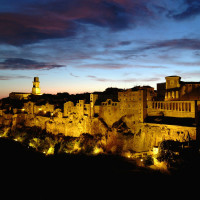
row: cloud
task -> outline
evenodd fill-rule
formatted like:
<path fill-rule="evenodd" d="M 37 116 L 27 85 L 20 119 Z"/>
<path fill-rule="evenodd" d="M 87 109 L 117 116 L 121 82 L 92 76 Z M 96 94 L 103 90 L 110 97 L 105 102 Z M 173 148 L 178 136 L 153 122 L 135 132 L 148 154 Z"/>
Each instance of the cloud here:
<path fill-rule="evenodd" d="M 129 67 L 128 68 L 132 66 L 120 64 L 110 64 L 104 63 L 106 64 L 100 64 L 96 63 L 94 64 L 80 65 L 76 66 L 79 68 L 86 68 L 101 69 L 120 69 L 125 68 Z"/>
<path fill-rule="evenodd" d="M 80 77 L 71 73 L 70 74 L 71 76 L 76 78 Z"/>
<path fill-rule="evenodd" d="M 0 80 L 5 80 L 18 79 L 29 79 L 33 77 L 19 75 L 5 76 L 7 75 L 0 75 Z"/>
<path fill-rule="evenodd" d="M 199 67 L 200 65 L 200 61 L 196 61 L 198 62 L 176 62 L 175 64 L 183 66 L 195 66 Z"/>
<path fill-rule="evenodd" d="M 131 44 L 133 42 L 131 41 L 119 41 L 121 42 L 118 42 L 114 43 L 116 42 L 111 42 L 104 45 L 105 48 L 116 48 L 122 46 L 127 46 Z"/>
<path fill-rule="evenodd" d="M 149 19 L 152 14 L 147 5 L 148 1 L 144 0 L 98 0 L 75 0 L 71 1 L 61 0 L 57 0 L 42 6 L 42 10 L 49 11 L 47 12 L 55 13 L 61 17 L 70 20 L 75 20 L 81 23 L 86 24 L 92 24 L 103 27 L 107 27 L 113 30 L 119 30 L 128 28 L 132 23 L 138 23 L 139 19 L 144 21 Z M 41 9 L 41 4 L 40 7 Z"/>
<path fill-rule="evenodd" d="M 9 12 L 0 13 L 0 28 L 1 26 L 0 39 L 0 43 L 6 43 L 17 46 L 34 43 L 47 39 L 66 38 L 82 33 L 84 25 L 93 25 L 108 29 L 112 31 L 118 31 L 137 26 L 139 24 L 146 24 L 157 14 L 148 7 L 148 1 L 144 0 L 83 0 L 75 0 L 71 1 L 61 0 L 51 1 L 35 1 L 35 3 L 31 3 L 23 4 L 23 9 L 18 5 L 18 10 L 9 10 Z M 122 42 L 121 45 L 128 45 L 128 42 Z"/>
<path fill-rule="evenodd" d="M 185 7 L 185 8 L 182 12 L 178 13 L 176 12 L 178 11 L 173 11 L 168 15 L 170 16 L 177 20 L 183 20 L 200 15 L 200 1 L 198 0 L 186 0 L 184 1 Z"/>
<path fill-rule="evenodd" d="M 122 79 L 114 79 L 100 78 L 96 76 L 92 75 L 88 75 L 87 77 L 92 79 L 93 80 L 103 82 L 122 82 L 126 83 L 127 81 L 127 83 L 134 82 L 153 82 L 158 81 L 161 79 L 157 77 L 152 78 L 148 78 L 142 79 L 144 78 L 140 79 L 136 78 Z"/>
<path fill-rule="evenodd" d="M 168 40 L 158 41 L 154 42 L 142 47 L 132 50 L 130 50 L 130 52 L 135 53 L 148 50 L 163 48 L 174 49 L 183 49 L 196 50 L 200 50 L 200 39 L 193 39 L 187 38 L 183 38 L 181 39 L 176 39 Z"/>
<path fill-rule="evenodd" d="M 182 79 L 189 79 L 190 81 L 194 79 L 196 77 L 199 82 L 200 73 L 199 69 L 198 71 L 191 71 L 187 72 L 179 71 L 178 73 L 180 77 L 181 75 Z"/>
<path fill-rule="evenodd" d="M 133 42 L 131 41 L 123 41 L 119 42 L 119 45 L 125 46 L 128 45 L 129 45 Z"/>
<path fill-rule="evenodd" d="M 51 64 L 52 63 L 39 62 L 32 60 L 28 59 L 16 58 L 9 58 L 1 62 L 0 63 L 0 69 L 3 70 L 38 70 L 42 69 L 49 70 L 51 69 L 65 67 L 65 65 Z"/>
<path fill-rule="evenodd" d="M 104 63 L 106 64 L 99 64 L 97 63 L 95 64 L 79 65 L 76 67 L 81 68 L 86 68 L 101 69 L 109 69 L 107 70 L 114 69 L 118 69 L 131 68 L 138 69 L 136 68 L 152 69 L 157 69 L 162 68 L 160 69 L 168 68 L 164 66 L 155 66 L 157 65 L 153 66 L 149 65 L 150 66 L 146 65 L 136 65 L 120 64 L 110 64 Z"/>
<path fill-rule="evenodd" d="M 169 40 L 158 42 L 155 43 L 148 47 L 147 46 L 147 50 L 149 47 L 150 49 L 155 48 L 164 48 L 166 47 L 180 49 L 191 49 L 195 50 L 200 49 L 200 39 L 190 39 L 184 38 L 186 39 L 177 39 Z"/>
<path fill-rule="evenodd" d="M 71 21 L 66 21 L 58 19 L 54 16 L 48 16 L 34 15 L 30 15 L 15 13 L 1 13 L 0 16 L 0 25 L 1 29 L 0 36 L 0 42 L 18 46 L 31 43 L 35 43 L 41 40 L 47 39 L 60 38 L 66 37 L 74 35 L 75 29 L 76 29 L 75 24 L 70 22 Z"/>
<path fill-rule="evenodd" d="M 91 75 L 88 75 L 87 77 L 92 79 L 96 81 L 105 82 L 111 82 L 109 81 L 114 82 L 117 80 L 107 79 L 103 78 L 99 78 L 95 76 Z"/>
<path fill-rule="evenodd" d="M 88 75 L 87 77 L 92 79 L 93 80 L 101 82 L 134 82 L 138 80 L 134 78 L 129 79 L 119 80 L 114 79 L 100 78 L 92 75 Z"/>

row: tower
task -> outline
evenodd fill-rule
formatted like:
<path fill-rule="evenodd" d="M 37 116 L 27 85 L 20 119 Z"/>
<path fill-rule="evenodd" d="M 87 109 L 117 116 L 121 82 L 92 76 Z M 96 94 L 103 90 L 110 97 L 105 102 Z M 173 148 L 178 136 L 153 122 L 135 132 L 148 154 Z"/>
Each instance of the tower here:
<path fill-rule="evenodd" d="M 95 102 L 97 101 L 99 97 L 98 94 L 90 94 L 90 98 L 91 112 L 91 116 L 94 116 L 94 111 L 95 113 L 94 108 Z"/>
<path fill-rule="evenodd" d="M 181 77 L 177 76 L 167 76 L 169 77 L 165 77 L 166 81 L 166 90 L 170 89 L 179 88 L 180 88 L 180 83 Z"/>
<path fill-rule="evenodd" d="M 173 100 L 178 99 L 180 95 L 179 92 L 181 85 L 181 77 L 177 76 L 167 76 L 169 77 L 165 77 L 166 81 L 166 87 L 165 96 L 165 100 Z"/>
<path fill-rule="evenodd" d="M 32 90 L 32 94 L 35 95 L 41 95 L 41 91 L 39 86 L 40 82 L 39 81 L 39 77 L 34 77 L 33 85 Z"/>

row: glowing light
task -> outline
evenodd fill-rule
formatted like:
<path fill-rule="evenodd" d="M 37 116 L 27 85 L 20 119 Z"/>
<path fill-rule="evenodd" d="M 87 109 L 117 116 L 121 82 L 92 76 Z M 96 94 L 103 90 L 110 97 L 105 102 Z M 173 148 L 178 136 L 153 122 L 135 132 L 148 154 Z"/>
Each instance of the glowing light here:
<path fill-rule="evenodd" d="M 102 149 L 97 147 L 96 146 L 93 152 L 95 154 L 97 154 L 102 153 Z"/>
<path fill-rule="evenodd" d="M 157 146 L 154 146 L 153 149 L 153 154 L 156 155 L 158 154 L 159 150 Z"/>
<path fill-rule="evenodd" d="M 127 151 L 128 152 L 124 152 L 122 155 L 125 157 L 130 159 L 131 157 L 132 159 L 132 155 L 133 156 L 131 152 Z"/>
<path fill-rule="evenodd" d="M 54 154 L 54 147 L 50 147 L 47 152 L 46 155 L 50 155 Z"/>

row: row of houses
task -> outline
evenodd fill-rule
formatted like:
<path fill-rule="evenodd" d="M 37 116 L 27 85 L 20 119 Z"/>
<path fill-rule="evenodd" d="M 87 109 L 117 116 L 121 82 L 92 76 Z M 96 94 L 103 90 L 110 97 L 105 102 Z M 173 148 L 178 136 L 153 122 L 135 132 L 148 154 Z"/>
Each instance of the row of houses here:
<path fill-rule="evenodd" d="M 89 94 L 89 99 L 76 99 L 76 101 L 72 101 L 70 100 L 63 103 L 62 108 L 58 108 L 55 104 L 52 104 L 47 101 L 33 101 L 29 100 L 25 102 L 22 108 L 9 108 L 14 114 L 21 112 L 49 117 L 53 117 L 66 118 L 67 116 L 76 114 L 79 117 L 87 116 L 88 117 L 94 117 L 98 116 L 106 120 L 110 124 L 124 116 L 133 116 L 134 122 L 145 122 L 145 119 L 150 116 L 155 116 L 183 118 L 197 118 L 199 114 L 200 106 L 200 94 L 194 95 L 193 90 L 190 91 L 191 95 L 185 93 L 184 95 L 189 95 L 191 99 L 193 96 L 193 100 L 183 100 L 179 99 L 178 97 L 181 93 L 185 87 L 191 87 L 192 83 L 180 82 L 181 78 L 177 76 L 166 77 L 166 83 L 159 83 L 157 94 L 151 86 L 136 87 L 125 90 L 114 88 L 110 88 L 103 92 L 97 92 Z M 165 92 L 164 99 L 156 102 L 156 97 L 161 97 L 164 91 L 160 89 L 160 85 L 165 85 Z M 195 82 L 193 87 L 196 92 L 199 84 L 200 89 L 200 83 Z M 0 115 L 4 115 L 5 109 L 0 109 Z M 169 92 L 171 96 L 169 97 Z M 42 95 L 39 97 L 42 98 Z M 188 90 L 184 92 L 188 92 Z"/>

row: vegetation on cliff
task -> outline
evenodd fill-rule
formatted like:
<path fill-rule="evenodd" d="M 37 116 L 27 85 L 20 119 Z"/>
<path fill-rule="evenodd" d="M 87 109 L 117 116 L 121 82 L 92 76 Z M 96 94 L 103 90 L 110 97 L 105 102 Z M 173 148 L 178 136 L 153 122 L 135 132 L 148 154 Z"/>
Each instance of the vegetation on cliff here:
<path fill-rule="evenodd" d="M 155 127 L 150 128 L 155 129 L 154 134 L 145 130 L 149 128 L 147 125 L 143 127 L 140 126 L 131 128 L 128 118 L 124 117 L 117 121 L 110 127 L 106 123 L 103 119 L 99 118 L 94 120 L 92 124 L 94 134 L 84 133 L 78 135 L 78 137 L 66 136 L 62 134 L 52 134 L 41 127 L 36 126 L 28 127 L 22 122 L 14 126 L 11 117 L 11 121 L 10 125 L 1 125 L 0 130 L 0 137 L 6 137 L 19 142 L 25 146 L 43 154 L 48 155 L 74 154 L 89 155 L 106 154 L 119 155 L 134 160 L 138 160 L 139 166 L 148 166 L 162 163 L 167 168 L 179 168 L 187 159 L 185 155 L 186 150 L 181 145 L 187 146 L 188 145 L 180 142 L 171 141 L 166 140 L 160 143 L 158 156 L 149 150 L 144 152 L 145 148 L 151 146 L 155 140 L 155 133 L 159 137 L 159 133 Z M 143 150 L 144 151 L 135 151 L 135 149 Z M 102 132 L 102 127 L 104 128 Z"/>
<path fill-rule="evenodd" d="M 12 130 L 10 127 L 1 127 L 0 132 L 0 137 L 7 137 L 16 141 L 22 142 L 21 143 L 26 146 L 34 148 L 36 151 L 49 155 L 49 154 L 68 153 L 75 153 L 94 154 L 103 153 L 105 148 L 105 146 L 104 148 L 105 142 L 104 143 L 105 138 L 103 135 L 99 134 L 92 135 L 85 133 L 84 133 L 79 137 L 64 136 L 63 134 L 54 135 L 45 131 L 38 127 L 34 126 L 35 127 L 26 127 L 16 128 Z"/>

